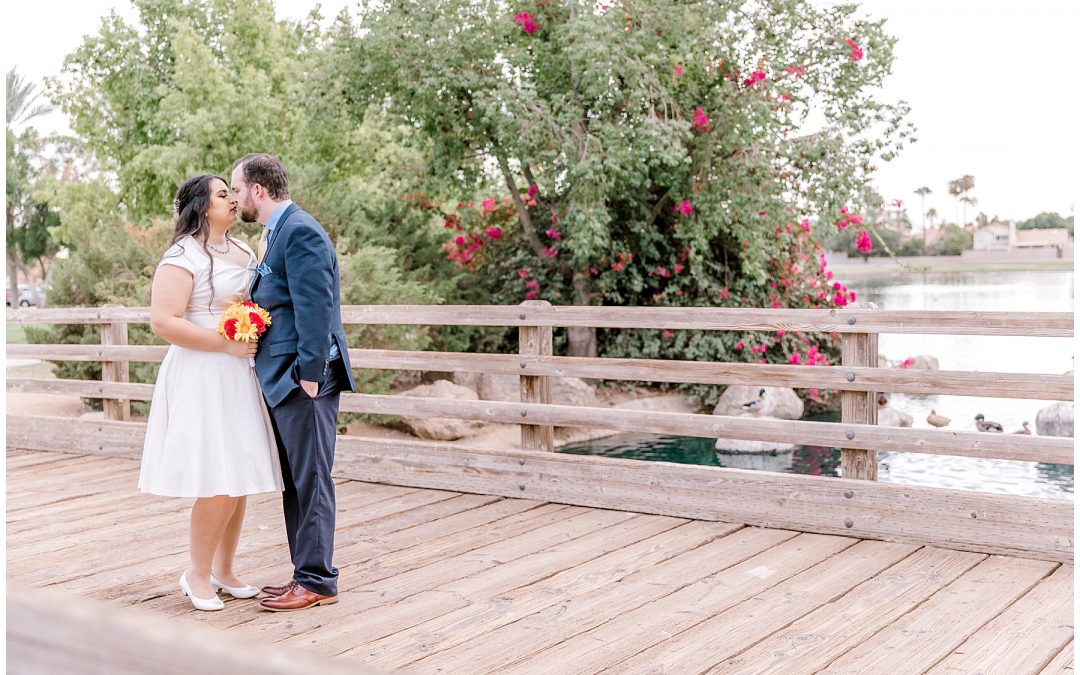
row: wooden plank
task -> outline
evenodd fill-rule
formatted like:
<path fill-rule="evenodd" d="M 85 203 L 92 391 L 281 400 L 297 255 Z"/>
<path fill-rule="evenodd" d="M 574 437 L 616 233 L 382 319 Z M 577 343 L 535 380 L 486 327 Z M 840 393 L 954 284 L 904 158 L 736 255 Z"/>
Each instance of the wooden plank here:
<path fill-rule="evenodd" d="M 412 416 L 452 417 L 513 424 L 524 422 L 572 427 L 599 428 L 711 438 L 732 438 L 898 452 L 909 452 L 1067 464 L 1073 464 L 1073 439 L 937 429 L 920 429 L 713 415 L 490 401 L 475 401 L 360 394 L 346 394 L 341 397 L 341 411 Z"/>
<path fill-rule="evenodd" d="M 302 654 L 283 647 L 241 642 L 204 627 L 177 624 L 159 617 L 122 611 L 104 604 L 40 589 L 28 590 L 9 584 L 7 594 L 7 669 L 13 673 L 108 673 L 118 675 L 140 675 L 151 672 L 163 675 L 186 675 L 190 673 L 231 673 L 239 675 L 336 675 L 376 672 L 356 664 L 345 664 L 310 654 Z"/>
<path fill-rule="evenodd" d="M 341 307 L 344 324 L 398 325 L 540 326 L 762 331 L 800 331 L 876 333 L 900 333 L 1071 337 L 1073 333 L 1073 314 L 1066 312 L 1009 312 L 955 311 L 828 309 L 718 308 L 688 307 L 618 307 L 554 306 L 549 313 L 529 312 L 520 319 L 520 306 L 464 305 L 349 305 Z M 118 309 L 92 308 L 8 309 L 7 322 L 11 324 L 149 322 L 149 308 L 138 307 Z"/>
<path fill-rule="evenodd" d="M 1058 675 L 1063 674 L 1072 675 L 1074 672 L 1074 647 L 1073 640 L 1070 640 L 1054 659 L 1041 671 L 1041 675 Z"/>
<path fill-rule="evenodd" d="M 1053 374 L 915 370 L 896 368 L 828 366 L 810 366 L 645 359 L 600 358 L 472 353 L 406 351 L 375 349 L 349 349 L 350 362 L 354 368 L 480 372 L 500 374 L 659 382 L 760 385 L 859 391 L 879 391 L 920 395 L 946 395 L 997 397 L 1073 401 L 1073 383 L 1071 375 Z"/>
<path fill-rule="evenodd" d="M 532 357 L 551 356 L 553 352 L 553 341 L 552 328 L 548 326 L 536 327 L 522 325 L 519 329 L 519 354 Z M 520 401 L 528 403 L 550 404 L 552 400 L 552 387 L 549 377 L 520 374 Z M 529 450 L 541 450 L 554 453 L 554 427 L 550 425 L 536 425 L 524 424 L 520 426 L 521 440 L 521 448 Z M 550 307 L 550 303 L 543 301 L 524 301 L 522 305 L 522 311 L 538 312 Z"/>
<path fill-rule="evenodd" d="M 961 645 L 947 658 L 932 669 L 930 673 L 971 673 L 975 672 L 1036 673 L 1043 669 L 1073 637 L 1073 566 L 1063 565 Z"/>
<path fill-rule="evenodd" d="M 89 380 L 78 380 L 54 378 L 7 378 L 7 392 L 63 394 L 75 395 L 87 398 L 101 398 L 108 397 L 147 401 L 152 400 L 154 385 L 139 383 L 112 383 Z"/>
<path fill-rule="evenodd" d="M 658 539 L 688 523 L 679 519 L 654 516 L 636 516 L 583 537 L 555 544 L 552 549 L 535 553 L 477 575 L 446 584 L 423 594 L 432 599 L 439 593 L 453 593 L 465 598 L 485 598 L 486 602 L 475 602 L 452 612 L 420 612 L 419 617 L 427 619 L 410 627 L 409 631 L 400 631 L 360 645 L 355 643 L 348 650 L 372 654 L 368 661 L 392 672 L 400 671 L 406 665 L 430 654 L 465 642 L 478 634 L 482 634 L 513 621 L 508 610 L 513 597 L 525 597 L 523 590 L 541 582 L 553 592 L 545 593 L 528 609 L 519 606 L 512 616 L 523 618 L 555 603 L 559 599 L 606 587 L 608 583 L 599 583 L 597 578 L 608 578 L 610 584 L 634 569 L 619 568 L 614 579 L 608 569 L 610 556 L 628 548 L 638 551 L 637 558 L 643 555 L 637 543 Z M 480 614 L 494 609 L 501 620 L 484 622 L 480 621 Z M 593 570 L 589 578 L 582 577 L 578 566 Z M 700 545 L 707 542 L 700 535 L 693 539 Z M 676 549 L 659 558 L 670 557 L 681 551 Z M 725 527 L 729 532 L 740 526 L 729 525 Z M 595 566 L 596 561 L 605 561 L 604 567 Z M 555 584 L 553 578 L 567 582 Z M 568 585 L 573 578 L 577 583 Z"/>
<path fill-rule="evenodd" d="M 93 361 L 110 362 L 125 361 L 160 362 L 164 359 L 168 346 L 128 345 L 124 346 L 110 345 L 50 344 L 13 344 L 7 346 L 7 358 L 16 358 L 89 362 Z"/>
<path fill-rule="evenodd" d="M 918 605 L 980 562 L 985 556 L 971 553 L 924 548 L 882 573 L 865 582 L 835 601 L 814 611 L 734 657 L 724 661 L 708 671 L 718 673 L 743 672 L 750 667 L 757 673 L 815 672 L 875 634 L 879 630 Z"/>
<path fill-rule="evenodd" d="M 917 550 L 916 546 L 870 541 L 861 542 L 749 599 L 618 663 L 606 671 L 611 673 L 628 672 L 698 673 L 746 649 L 812 611 L 837 599 L 858 585 L 891 567 Z"/>
<path fill-rule="evenodd" d="M 979 564 L 916 608 L 843 655 L 821 672 L 834 673 L 901 672 L 924 672 L 946 657 L 981 627 L 1006 609 L 1058 567 L 1055 563 L 994 556 Z"/>
<path fill-rule="evenodd" d="M 553 306 L 552 314 L 528 313 L 520 320 L 518 306 L 456 305 L 432 306 L 368 305 L 342 307 L 343 321 L 348 324 L 455 325 L 494 326 L 546 325 L 568 327 L 638 328 L 675 330 L 804 331 L 847 333 L 904 333 L 970 335 L 1005 335 L 1071 337 L 1073 333 L 1073 314 L 1066 312 L 1006 312 L 897 310 L 821 309 L 721 308 L 681 307 L 611 307 Z"/>
<path fill-rule="evenodd" d="M 559 643 L 651 601 L 668 595 L 711 575 L 717 574 L 796 538 L 797 533 L 753 528 L 743 528 L 731 534 L 619 578 L 618 582 L 570 597 L 559 597 L 557 602 L 497 630 L 486 632 L 450 649 L 439 652 L 430 659 L 413 664 L 413 670 L 423 672 L 441 668 L 445 672 L 497 672 L 539 650 Z M 551 667 L 539 672 L 560 672 Z"/>
<path fill-rule="evenodd" d="M 841 422 L 846 425 L 877 425 L 877 391 L 841 391 Z M 876 366 L 878 359 L 878 338 L 877 334 L 859 333 L 849 333 L 841 336 L 842 365 L 847 368 Z M 877 480 L 878 470 L 877 453 L 875 448 L 857 448 L 841 446 L 841 475 L 847 478 L 865 480 Z M 872 302 L 866 309 L 872 311 L 876 309 Z M 848 431 L 853 436 L 858 431 Z"/>
<path fill-rule="evenodd" d="M 340 436 L 336 468 L 342 476 L 360 480 L 530 498 L 598 507 L 851 536 L 1067 562 L 1073 557 L 1073 505 L 1070 501 L 1032 498 L 874 482 L 598 457 L 506 451 L 467 450 L 437 443 L 402 443 Z"/>
<path fill-rule="evenodd" d="M 666 595 L 619 614 L 587 630 L 577 630 L 574 635 L 561 634 L 564 640 L 538 652 L 521 631 L 516 631 L 523 646 L 515 663 L 505 669 L 506 673 L 534 673 L 545 670 L 567 674 L 595 673 L 663 640 L 672 633 L 677 633 L 774 585 L 855 544 L 855 539 L 803 534 L 727 569 L 714 573 Z M 561 633 L 558 622 L 550 631 L 555 634 Z"/>
<path fill-rule="evenodd" d="M 329 652 L 346 656 L 354 652 L 370 654 L 362 659 L 394 672 L 419 657 L 418 653 L 429 653 L 433 650 L 437 629 L 446 625 L 447 616 L 469 611 L 475 598 L 499 598 L 495 602 L 504 603 L 502 596 L 516 588 L 541 581 L 559 572 L 590 561 L 603 555 L 685 524 L 684 520 L 651 516 L 635 516 L 614 524 L 559 543 L 545 550 L 537 551 L 476 574 L 453 581 L 410 596 L 414 609 L 407 614 L 408 631 L 385 632 L 380 639 L 356 639 L 355 635 L 344 634 L 335 644 L 323 644 Z M 465 599 L 468 604 L 452 612 L 426 606 L 438 604 L 440 597 L 445 595 Z M 368 619 L 362 615 L 359 619 L 364 624 Z M 304 642 L 310 641 L 310 636 L 304 636 Z M 371 617 L 384 615 L 381 611 Z"/>
<path fill-rule="evenodd" d="M 403 352 L 388 350 L 350 349 L 349 354 L 354 368 L 482 372 L 514 375 L 711 384 L 740 384 L 933 395 L 977 396 L 1064 401 L 1074 400 L 1073 381 L 1071 375 L 1036 373 L 1011 373 L 915 370 L 895 368 L 750 364 L 716 362 L 428 352 Z M 60 345 L 53 351 L 48 345 L 12 346 L 8 348 L 8 358 L 38 358 L 58 360 L 99 361 L 99 356 L 156 362 L 164 358 L 165 348 L 132 346 L 126 351 L 79 345 Z M 77 394 L 92 397 L 96 394 L 124 395 L 136 400 L 151 400 L 152 384 L 110 385 L 102 389 L 85 388 L 100 383 L 96 381 L 57 379 L 12 378 L 7 381 L 8 391 Z"/>

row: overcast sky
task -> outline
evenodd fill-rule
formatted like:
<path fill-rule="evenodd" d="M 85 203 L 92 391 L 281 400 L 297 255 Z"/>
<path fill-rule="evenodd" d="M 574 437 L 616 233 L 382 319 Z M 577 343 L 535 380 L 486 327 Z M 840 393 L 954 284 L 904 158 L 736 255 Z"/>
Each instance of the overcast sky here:
<path fill-rule="evenodd" d="M 860 3 L 866 15 L 887 19 L 886 30 L 899 38 L 893 74 L 881 94 L 887 99 L 905 99 L 913 106 L 910 118 L 918 128 L 918 142 L 909 146 L 893 162 L 880 164 L 875 183 L 886 200 L 903 199 L 916 227 L 921 225 L 919 199 L 912 191 L 924 184 L 933 191 L 925 204 L 952 220 L 955 201 L 947 195 L 947 181 L 969 173 L 976 178 L 977 211 L 1019 221 L 1046 210 L 1072 215 L 1080 181 L 1078 163 L 1078 51 L 1075 46 L 1079 1 L 1067 0 L 865 0 Z M 9 4 L 2 10 L 2 42 L 4 71 L 15 65 L 20 73 L 36 80 L 59 73 L 64 56 L 80 44 L 82 35 L 96 31 L 102 17 L 114 6 L 125 18 L 136 15 L 127 0 L 80 0 L 76 2 L 36 0 Z M 275 0 L 279 18 L 301 18 L 316 4 L 303 0 Z M 35 122 L 39 128 L 50 131 L 66 129 L 66 121 L 59 112 Z M 326 0 L 321 3 L 324 16 L 333 16 L 343 7 L 356 7 L 356 1 Z"/>

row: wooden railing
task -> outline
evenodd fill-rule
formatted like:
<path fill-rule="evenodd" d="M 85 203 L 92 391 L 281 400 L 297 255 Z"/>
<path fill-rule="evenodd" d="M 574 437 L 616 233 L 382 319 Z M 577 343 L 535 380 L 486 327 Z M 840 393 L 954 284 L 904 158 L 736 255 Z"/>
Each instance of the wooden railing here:
<path fill-rule="evenodd" d="M 339 437 L 338 472 L 364 480 L 549 499 L 557 501 L 896 540 L 949 544 L 966 549 L 1072 559 L 1072 512 L 1068 502 L 875 483 L 878 451 L 911 452 L 1064 464 L 1073 464 L 1073 439 L 876 426 L 876 392 L 1073 401 L 1072 375 L 913 370 L 877 367 L 877 336 L 882 333 L 1072 337 L 1072 313 L 883 311 L 868 306 L 836 310 L 568 307 L 529 301 L 519 306 L 346 306 L 342 312 L 344 323 L 518 327 L 519 354 L 481 354 L 349 349 L 353 368 L 480 372 L 518 375 L 521 385 L 521 402 L 447 400 L 364 394 L 343 394 L 341 411 L 399 415 L 465 418 L 521 425 L 522 449 L 461 450 L 436 443 L 376 441 L 346 436 Z M 126 382 L 129 361 L 161 361 L 168 347 L 126 345 L 126 325 L 150 320 L 147 308 L 103 308 L 9 310 L 8 323 L 101 324 L 102 345 L 8 345 L 8 357 L 106 363 L 101 382 L 9 377 L 8 391 L 65 393 L 106 400 L 106 422 L 57 428 L 55 418 L 9 419 L 9 445 L 122 452 L 136 457 L 141 449 L 141 424 L 130 423 L 126 401 L 151 399 L 154 386 Z M 842 339 L 842 363 L 833 367 L 660 360 L 562 357 L 551 355 L 554 327 L 595 327 L 637 329 L 835 332 Z M 551 404 L 551 377 L 835 389 L 842 392 L 840 423 L 797 421 L 555 405 Z M 539 453 L 553 450 L 553 427 L 588 427 L 706 437 L 722 437 L 841 448 L 843 479 L 835 479 Z M 621 498 L 604 493 L 603 484 L 625 473 Z M 691 494 L 698 490 L 711 503 L 702 507 Z"/>

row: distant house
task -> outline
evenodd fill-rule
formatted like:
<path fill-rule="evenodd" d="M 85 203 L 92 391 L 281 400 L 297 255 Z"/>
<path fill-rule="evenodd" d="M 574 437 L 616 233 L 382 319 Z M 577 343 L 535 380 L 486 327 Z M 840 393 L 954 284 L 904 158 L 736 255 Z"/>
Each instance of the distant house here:
<path fill-rule="evenodd" d="M 1067 247 L 1070 242 L 1067 228 L 1053 228 L 1051 229 L 1032 229 L 1016 231 L 1015 247 L 1025 249 Z"/>
<path fill-rule="evenodd" d="M 1016 243 L 1017 232 L 1015 228 L 1015 223 L 1011 221 L 1003 223 L 996 221 L 974 229 L 972 251 L 1011 251 Z"/>

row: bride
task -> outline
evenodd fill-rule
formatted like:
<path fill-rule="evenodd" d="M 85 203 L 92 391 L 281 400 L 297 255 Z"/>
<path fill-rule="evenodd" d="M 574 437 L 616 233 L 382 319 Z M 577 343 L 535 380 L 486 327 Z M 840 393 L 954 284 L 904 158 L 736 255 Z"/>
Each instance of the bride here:
<path fill-rule="evenodd" d="M 231 342 L 215 331 L 220 313 L 244 296 L 256 258 L 250 247 L 229 236 L 228 230 L 236 221 L 237 201 L 221 177 L 204 173 L 186 180 L 175 197 L 176 222 L 171 244 L 159 263 L 152 283 L 151 330 L 171 345 L 158 373 L 147 425 L 139 483 L 141 491 L 164 496 L 194 498 L 190 519 L 190 565 L 179 578 L 180 588 L 197 609 L 211 611 L 225 607 L 215 591 L 222 590 L 237 598 L 253 598 L 259 591 L 236 578 L 234 561 L 246 509 L 246 495 L 283 490 L 274 433 L 250 359 L 255 355 L 256 343 Z"/>

